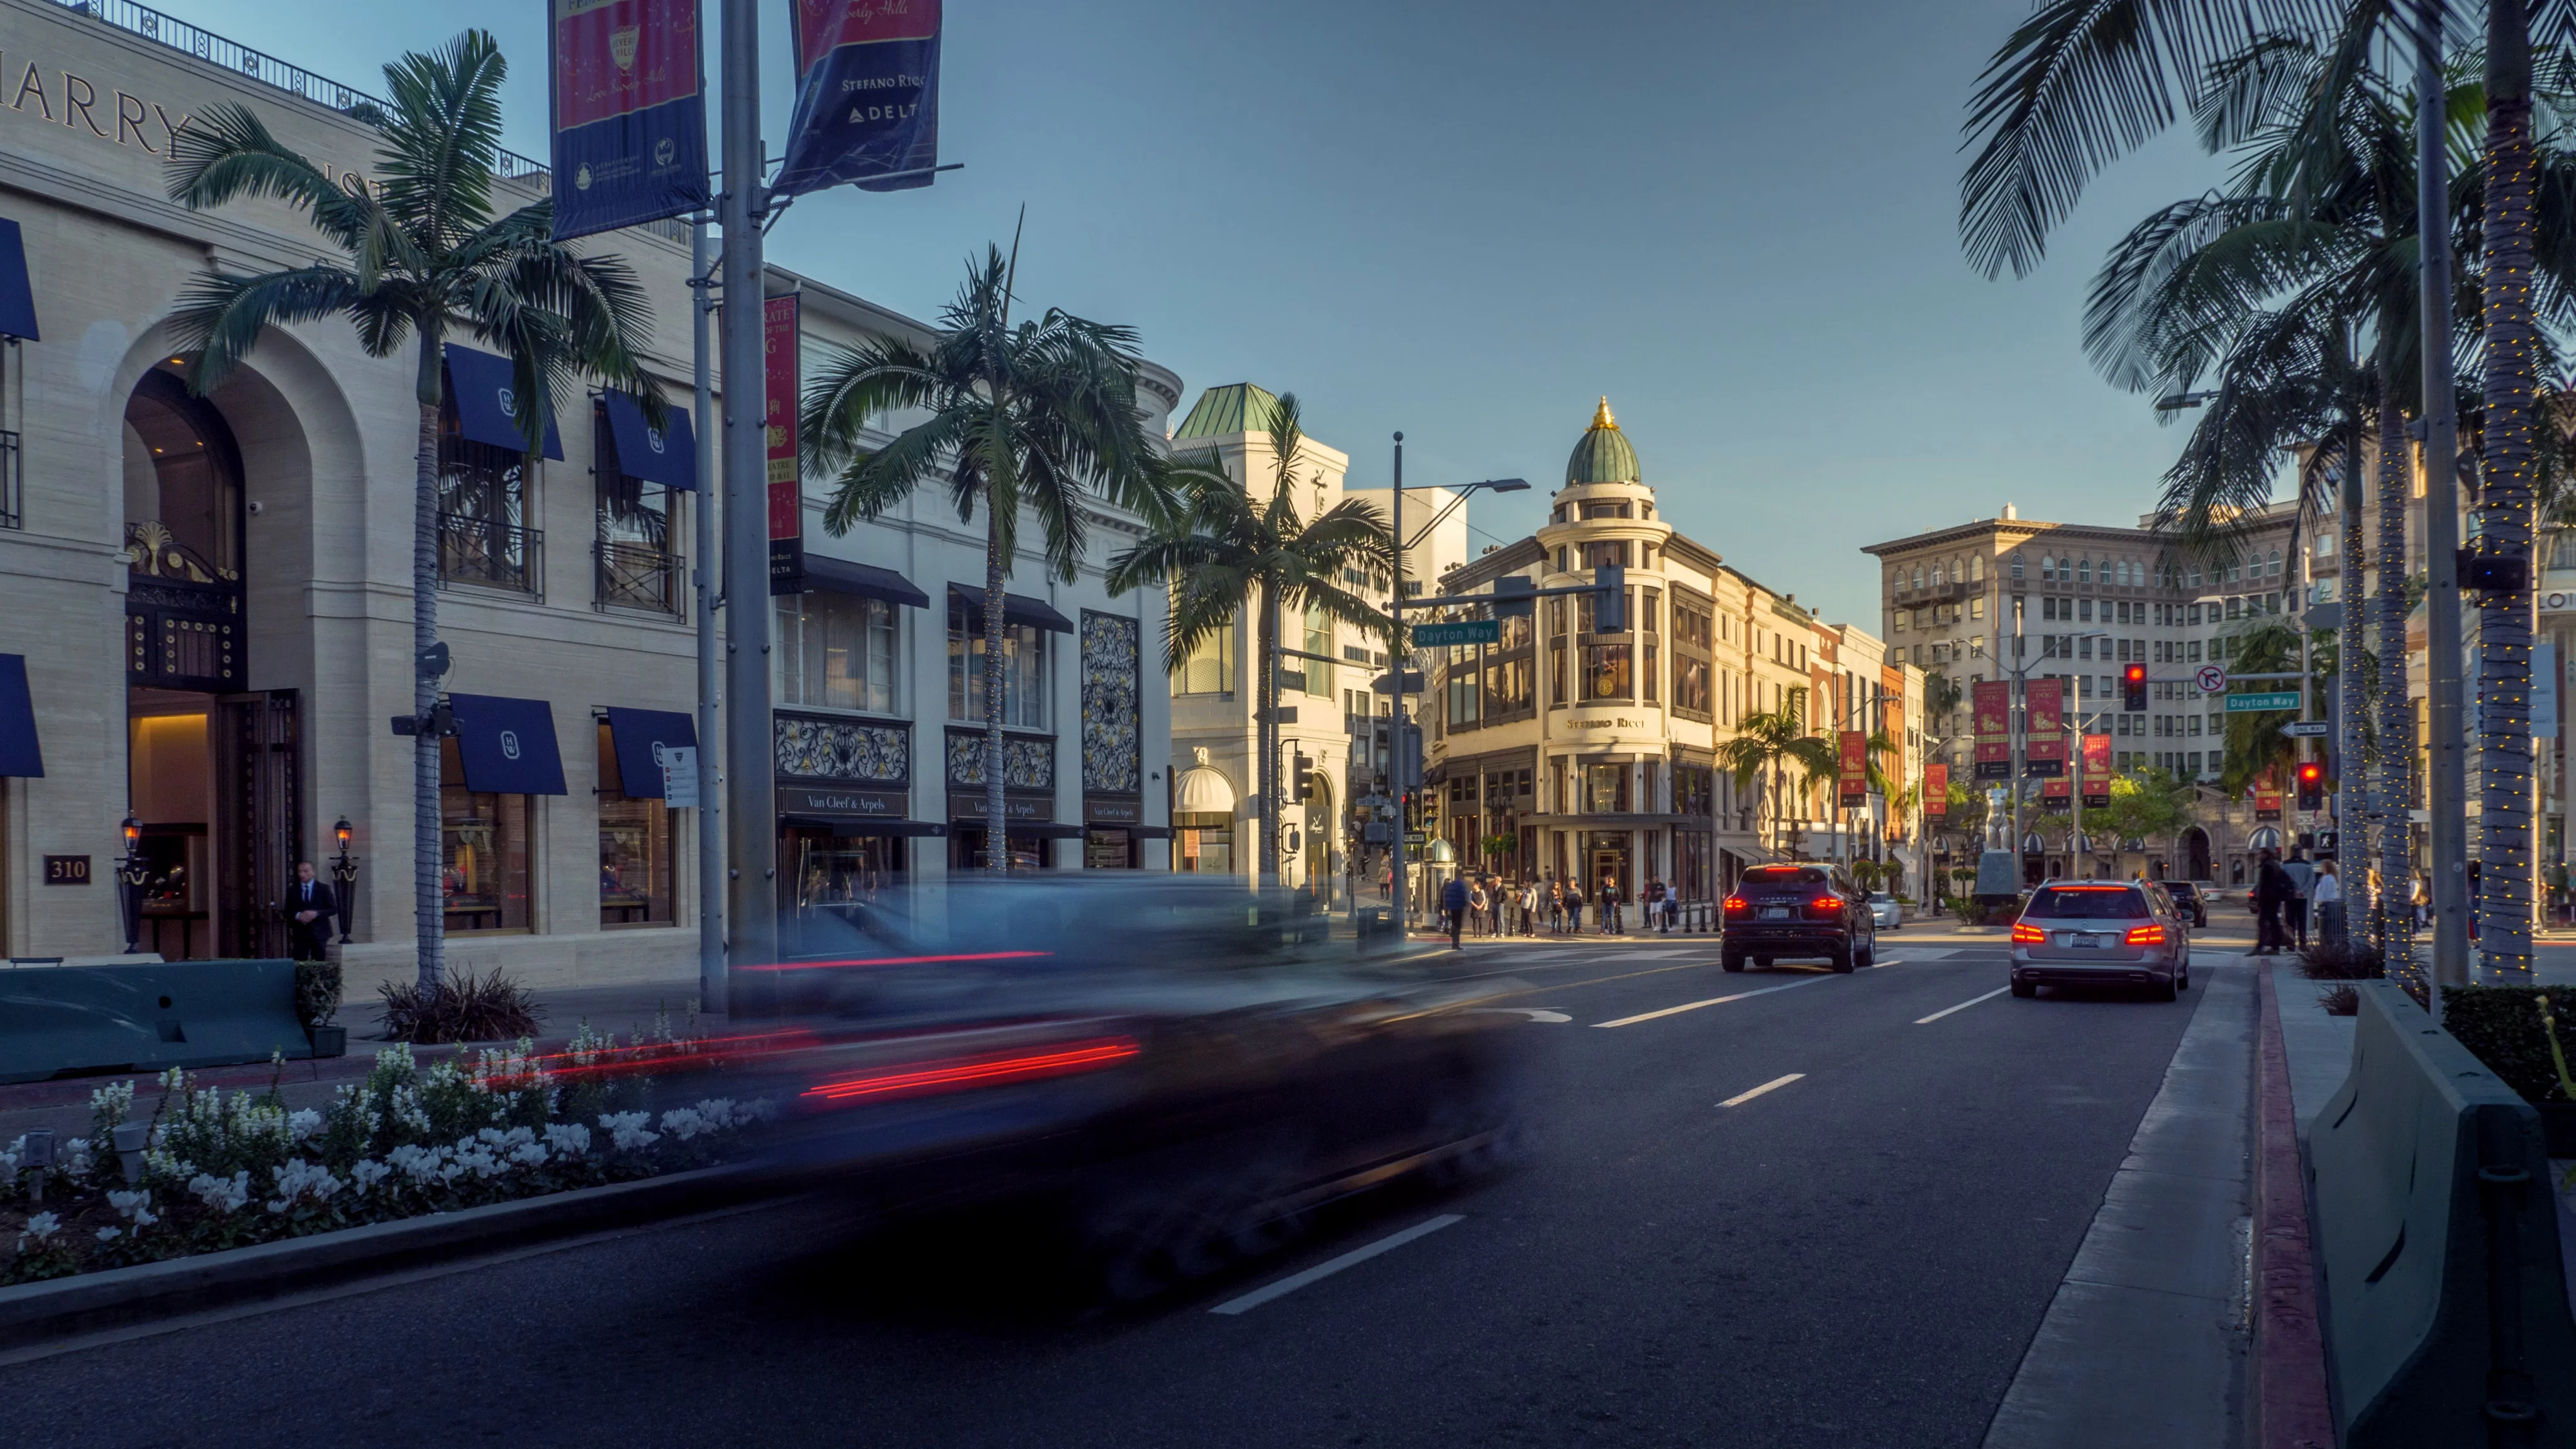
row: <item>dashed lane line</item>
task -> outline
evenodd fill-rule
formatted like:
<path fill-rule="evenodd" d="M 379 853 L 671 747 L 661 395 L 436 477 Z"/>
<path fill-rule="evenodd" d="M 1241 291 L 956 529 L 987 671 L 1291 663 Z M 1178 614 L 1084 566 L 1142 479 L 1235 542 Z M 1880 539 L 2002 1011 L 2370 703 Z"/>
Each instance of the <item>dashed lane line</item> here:
<path fill-rule="evenodd" d="M 1234 1317 L 1405 1244 L 1463 1220 L 1463 1214 L 1443 1214 L 1211 1308 L 1209 1313 Z"/>
<path fill-rule="evenodd" d="M 1835 978 L 1831 975 L 1818 975 L 1783 984 L 1680 1005 L 1595 1024 L 1599 1028 L 1623 1027 L 1704 1008 L 1812 985 Z"/>
<path fill-rule="evenodd" d="M 1745 1103 L 1803 1078 L 1805 1073 L 1789 1073 L 1717 1103 L 1719 1107 L 1731 1108 Z"/>
<path fill-rule="evenodd" d="M 1913 1024 L 1928 1024 L 2002 994 L 2011 988 L 2001 987 L 1916 1020 Z"/>

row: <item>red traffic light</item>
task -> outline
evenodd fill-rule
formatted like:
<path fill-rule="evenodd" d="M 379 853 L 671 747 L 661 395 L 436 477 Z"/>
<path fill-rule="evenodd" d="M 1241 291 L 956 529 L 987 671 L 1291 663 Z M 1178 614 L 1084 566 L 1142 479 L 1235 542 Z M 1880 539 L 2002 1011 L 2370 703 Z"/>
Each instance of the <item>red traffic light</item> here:
<path fill-rule="evenodd" d="M 2322 779 L 2322 765 L 2313 761 L 2299 764 L 2297 774 L 2298 783 L 2304 787 L 2318 785 Z"/>
<path fill-rule="evenodd" d="M 2145 681 L 2146 674 L 2145 665 L 2132 663 L 2124 668 L 2124 680 L 2130 684 L 2139 684 Z"/>

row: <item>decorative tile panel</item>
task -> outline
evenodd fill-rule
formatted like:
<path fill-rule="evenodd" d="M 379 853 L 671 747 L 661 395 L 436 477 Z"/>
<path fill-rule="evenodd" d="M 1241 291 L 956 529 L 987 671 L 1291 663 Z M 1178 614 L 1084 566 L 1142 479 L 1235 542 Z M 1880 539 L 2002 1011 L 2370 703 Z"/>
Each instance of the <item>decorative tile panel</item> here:
<path fill-rule="evenodd" d="M 1053 738 L 1004 737 L 1004 788 L 1014 791 L 1053 791 L 1055 779 Z M 984 760 L 984 737 L 980 732 L 952 731 L 946 737 L 946 770 L 948 783 L 953 786 L 980 787 L 985 783 Z"/>
<path fill-rule="evenodd" d="M 774 718 L 776 770 L 780 776 L 907 785 L 910 778 L 910 729 L 904 726 L 778 714 Z"/>
<path fill-rule="evenodd" d="M 1133 793 L 1140 791 L 1140 630 L 1136 619 L 1086 610 L 1081 614 L 1083 786 L 1086 791 Z"/>

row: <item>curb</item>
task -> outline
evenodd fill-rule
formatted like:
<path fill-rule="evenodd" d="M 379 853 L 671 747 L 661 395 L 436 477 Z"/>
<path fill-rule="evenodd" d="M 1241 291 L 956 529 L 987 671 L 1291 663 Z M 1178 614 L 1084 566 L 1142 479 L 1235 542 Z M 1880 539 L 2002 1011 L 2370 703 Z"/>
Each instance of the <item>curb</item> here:
<path fill-rule="evenodd" d="M 0 1288 L 0 1351 L 49 1346 L 74 1338 L 218 1309 L 266 1301 L 410 1267 L 728 1204 L 756 1195 L 762 1177 L 754 1166 L 735 1164 L 558 1193 L 233 1249 Z"/>
<path fill-rule="evenodd" d="M 2259 1007 L 2257 1060 L 2254 1253 L 2255 1321 L 2252 1341 L 2256 1449 L 2332 1449 L 2336 1445 L 2318 1309 L 2318 1278 L 2313 1258 L 2305 1174 L 2297 1138 L 2285 1046 L 2271 971 L 2256 971 Z"/>

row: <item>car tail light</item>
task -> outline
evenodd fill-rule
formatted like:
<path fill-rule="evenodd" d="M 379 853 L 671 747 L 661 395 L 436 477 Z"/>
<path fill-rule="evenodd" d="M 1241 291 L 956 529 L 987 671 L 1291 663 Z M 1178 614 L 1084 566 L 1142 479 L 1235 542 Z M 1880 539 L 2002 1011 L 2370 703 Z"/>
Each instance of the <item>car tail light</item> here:
<path fill-rule="evenodd" d="M 1838 916 L 1844 905 L 1842 898 L 1831 894 L 1824 894 L 1811 899 L 1807 904 L 1807 912 L 1812 918 L 1830 918 Z"/>
<path fill-rule="evenodd" d="M 1749 903 L 1741 895 L 1730 895 L 1723 901 L 1723 912 L 1728 915 L 1740 915 L 1749 912 Z"/>
<path fill-rule="evenodd" d="M 2149 924 L 2130 928 L 2123 938 L 2125 946 L 2149 946 L 2166 944 L 2166 929 L 2160 924 Z"/>
<path fill-rule="evenodd" d="M 1061 1044 L 1030 1050 L 999 1051 L 889 1065 L 877 1069 L 827 1078 L 808 1088 L 802 1095 L 829 1103 L 914 1097 L 1007 1083 L 1030 1081 L 1102 1070 L 1139 1055 L 1140 1046 L 1133 1038 L 1119 1037 Z"/>
<path fill-rule="evenodd" d="M 2010 940 L 2015 944 L 2044 944 L 2048 936 L 2040 927 L 2026 923 L 2017 922 L 2012 928 Z"/>

